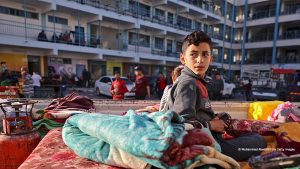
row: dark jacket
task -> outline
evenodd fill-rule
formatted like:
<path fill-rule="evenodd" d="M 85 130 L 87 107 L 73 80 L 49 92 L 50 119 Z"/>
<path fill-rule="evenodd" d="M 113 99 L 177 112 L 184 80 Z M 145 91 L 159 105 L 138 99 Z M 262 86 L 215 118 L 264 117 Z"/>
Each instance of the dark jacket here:
<path fill-rule="evenodd" d="M 224 83 L 222 79 L 218 80 L 214 80 L 212 88 L 212 90 L 210 91 L 220 93 L 220 91 L 224 89 Z"/>
<path fill-rule="evenodd" d="M 169 110 L 172 110 L 186 119 L 186 120 L 191 121 L 198 120 L 203 126 L 203 127 L 207 128 L 211 131 L 210 120 L 216 116 L 214 112 L 211 107 L 206 88 L 208 81 L 198 76 L 191 70 L 184 65 L 184 69 L 181 71 L 181 75 L 177 79 L 172 88 L 170 94 L 168 101 L 166 105 Z M 222 137 L 220 136 L 223 134 L 212 131 L 212 134 L 215 139 L 219 141 Z"/>

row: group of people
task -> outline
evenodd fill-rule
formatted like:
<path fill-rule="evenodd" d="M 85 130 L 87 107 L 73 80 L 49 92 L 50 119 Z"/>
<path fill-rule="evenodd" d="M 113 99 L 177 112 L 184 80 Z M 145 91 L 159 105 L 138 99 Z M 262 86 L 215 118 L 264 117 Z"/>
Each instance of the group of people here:
<path fill-rule="evenodd" d="M 73 42 L 70 35 L 72 31 L 70 32 L 66 31 L 65 33 L 61 33 L 58 37 L 56 34 L 57 33 L 53 33 L 52 37 L 51 42 L 64 43 L 69 44 L 73 44 Z M 43 29 L 39 34 L 37 39 L 39 40 L 37 41 L 47 41 L 47 42 L 49 41 Z M 75 44 L 77 44 L 78 46 L 79 42 L 79 36 L 76 36 L 75 40 Z M 80 45 L 84 45 L 86 43 L 83 38 L 82 40 L 80 40 L 81 41 Z"/>

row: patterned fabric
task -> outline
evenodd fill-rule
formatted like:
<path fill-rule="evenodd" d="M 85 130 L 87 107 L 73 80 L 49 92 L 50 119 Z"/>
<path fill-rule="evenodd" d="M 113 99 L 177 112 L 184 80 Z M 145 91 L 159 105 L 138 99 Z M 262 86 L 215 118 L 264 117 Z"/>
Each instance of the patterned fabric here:
<path fill-rule="evenodd" d="M 208 164 L 218 164 L 225 168 L 231 168 L 230 164 L 239 169 L 239 165 L 231 158 L 220 153 L 221 149 L 218 143 L 212 137 L 209 131 L 205 128 L 201 129 L 195 128 L 185 131 L 185 119 L 172 111 L 167 112 L 143 113 L 138 114 L 131 110 L 124 116 L 118 116 L 93 113 L 74 115 L 67 120 L 63 129 L 63 141 L 77 154 L 82 157 L 105 164 L 110 165 L 127 168 L 142 168 L 146 165 L 140 161 L 142 161 L 159 168 L 168 168 L 172 169 L 183 168 L 193 165 L 198 166 Z"/>
<path fill-rule="evenodd" d="M 286 102 L 286 103 L 278 105 L 276 109 L 272 112 L 271 116 L 268 116 L 268 120 L 270 121 L 274 121 L 283 123 L 286 122 L 290 122 L 297 121 L 300 116 L 300 110 L 293 104 L 289 102 Z M 293 118 L 288 118 L 291 117 Z"/>
<path fill-rule="evenodd" d="M 55 111 L 72 110 L 76 110 L 90 112 L 99 112 L 93 104 L 93 101 L 86 96 L 81 96 L 76 93 L 72 93 L 72 94 L 67 96 L 63 98 L 58 98 L 54 100 L 44 109 L 45 111 L 50 110 Z"/>
<path fill-rule="evenodd" d="M 232 136 L 235 138 L 236 138 L 243 134 L 252 133 L 261 134 L 267 131 L 268 131 L 275 126 L 277 126 L 281 123 L 261 120 L 257 120 L 241 119 L 232 119 L 231 125 L 229 127 L 226 131 L 227 134 Z"/>
<path fill-rule="evenodd" d="M 168 101 L 168 99 L 170 95 L 171 90 L 170 89 L 172 88 L 173 84 L 169 85 L 165 88 L 165 89 L 163 93 L 163 95 L 161 99 L 159 111 L 161 111 L 166 112 L 167 110 L 167 106 L 165 106 Z"/>
<path fill-rule="evenodd" d="M 18 169 L 39 169 L 43 168 L 48 169 L 68 169 L 72 168 L 77 169 L 93 169 L 97 168 L 106 169 L 121 169 L 119 168 L 110 166 L 99 163 L 86 159 L 80 157 L 74 153 L 74 151 L 64 144 L 62 137 L 62 128 L 58 128 L 50 131 L 46 136 L 39 144 L 32 153 L 23 163 Z"/>
<path fill-rule="evenodd" d="M 22 88 L 23 94 L 26 96 L 24 97 L 29 97 L 29 96 L 34 94 L 33 83 L 33 81 L 31 76 L 28 72 L 27 75 L 24 76 L 24 79 L 28 80 L 27 81 L 23 83 Z"/>

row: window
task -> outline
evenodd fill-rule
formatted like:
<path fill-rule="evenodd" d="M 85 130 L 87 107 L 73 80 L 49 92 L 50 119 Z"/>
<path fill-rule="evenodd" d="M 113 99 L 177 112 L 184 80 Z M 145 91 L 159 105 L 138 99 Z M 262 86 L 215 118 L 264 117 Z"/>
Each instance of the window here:
<path fill-rule="evenodd" d="M 132 85 L 133 84 L 129 79 L 125 78 L 119 78 L 122 80 L 128 85 Z M 112 78 L 113 82 L 115 81 L 115 78 Z"/>
<path fill-rule="evenodd" d="M 24 17 L 24 10 L 20 10 L 11 8 L 7 8 L 7 7 L 0 6 L 0 13 L 2 13 L 12 15 Z M 30 12 L 26 11 L 26 18 L 34 19 L 38 19 L 38 13 Z"/>
<path fill-rule="evenodd" d="M 107 83 L 107 79 L 109 79 L 107 77 L 103 77 L 100 81 L 100 82 L 105 83 Z"/>
<path fill-rule="evenodd" d="M 141 46 L 150 47 L 150 36 L 141 34 L 139 36 L 139 45 Z M 134 45 L 135 45 L 136 39 L 136 34 L 132 32 L 129 32 L 129 44 Z"/>
<path fill-rule="evenodd" d="M 52 58 L 54 57 L 50 58 L 50 63 L 63 64 L 72 64 L 72 60 L 67 58 Z"/>
<path fill-rule="evenodd" d="M 135 33 L 129 32 L 129 44 L 134 45 L 135 45 L 136 38 L 135 37 Z"/>
<path fill-rule="evenodd" d="M 159 38 L 155 37 L 155 48 L 159 49 L 163 49 L 163 38 Z"/>
<path fill-rule="evenodd" d="M 72 64 L 72 63 L 71 59 L 63 59 L 63 63 L 66 64 Z"/>
<path fill-rule="evenodd" d="M 158 9 L 156 7 L 155 11 L 156 15 L 160 15 L 164 16 L 164 10 Z"/>
<path fill-rule="evenodd" d="M 140 34 L 140 46 L 150 47 L 150 36 L 146 35 L 144 35 Z"/>
<path fill-rule="evenodd" d="M 68 20 L 66 19 L 61 18 L 57 17 L 55 17 L 55 23 L 66 25 L 68 25 Z M 53 16 L 48 16 L 48 22 L 53 22 Z"/>

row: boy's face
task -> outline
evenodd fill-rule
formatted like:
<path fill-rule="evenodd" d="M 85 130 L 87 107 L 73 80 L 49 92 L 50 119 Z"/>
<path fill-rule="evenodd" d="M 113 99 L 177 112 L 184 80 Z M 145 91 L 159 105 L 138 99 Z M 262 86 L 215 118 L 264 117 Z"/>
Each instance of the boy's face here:
<path fill-rule="evenodd" d="M 185 53 L 181 54 L 180 57 L 182 64 L 184 64 L 190 69 L 197 75 L 201 77 L 204 77 L 207 70 L 213 59 L 213 55 L 211 55 L 211 51 L 210 47 L 207 42 L 203 42 L 198 45 L 200 46 L 196 46 L 193 44 L 188 47 Z"/>

